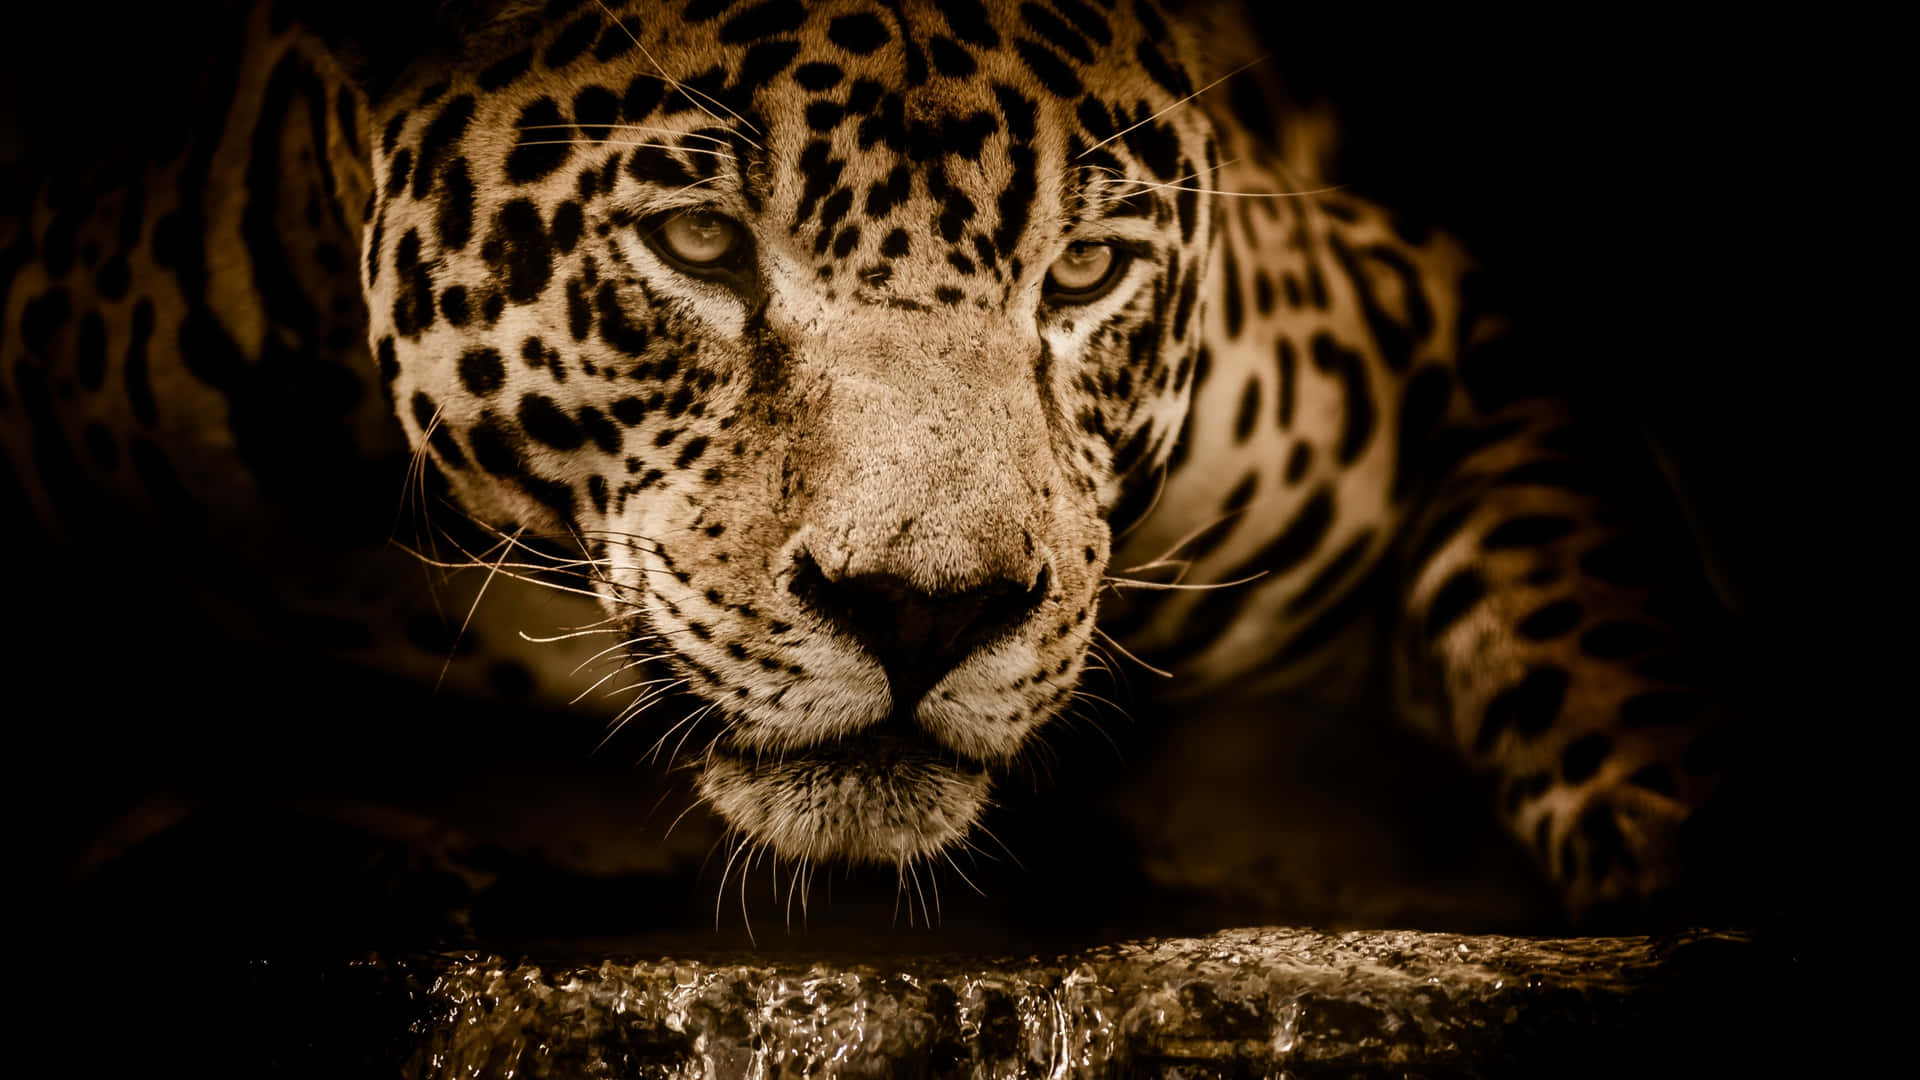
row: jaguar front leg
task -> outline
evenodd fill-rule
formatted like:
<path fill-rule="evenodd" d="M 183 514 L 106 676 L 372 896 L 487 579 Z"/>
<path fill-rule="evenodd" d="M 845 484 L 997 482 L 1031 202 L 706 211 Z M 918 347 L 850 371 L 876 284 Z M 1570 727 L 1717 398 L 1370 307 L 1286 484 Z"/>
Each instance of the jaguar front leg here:
<path fill-rule="evenodd" d="M 1501 817 L 1560 886 L 1573 920 L 1584 926 L 1646 926 L 1685 916 L 1693 890 L 1682 833 L 1717 787 L 1733 712 L 1712 689 L 1695 633 L 1706 607 L 1685 600 L 1684 551 L 1664 551 L 1636 526 L 1579 430 L 1556 406 L 1535 403 L 1508 407 L 1471 431 L 1443 435 L 1434 452 L 1449 463 L 1430 500 L 1405 533 L 1405 620 L 1395 668 L 1406 709 L 1426 718 L 1473 768 L 1496 778 Z"/>

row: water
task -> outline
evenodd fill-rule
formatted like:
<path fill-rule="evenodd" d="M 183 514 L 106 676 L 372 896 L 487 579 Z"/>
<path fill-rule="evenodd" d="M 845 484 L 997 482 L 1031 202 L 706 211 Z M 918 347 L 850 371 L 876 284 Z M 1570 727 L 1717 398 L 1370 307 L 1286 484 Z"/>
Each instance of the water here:
<path fill-rule="evenodd" d="M 1665 938 L 1532 939 L 1387 931 L 1327 934 L 1301 930 L 1248 929 L 1202 937 L 1128 943 L 1059 956 L 768 959 L 751 955 L 686 956 L 543 965 L 475 953 L 414 960 L 419 1006 L 404 1075 L 421 1080 L 493 1077 L 697 1078 L 870 1077 L 1066 1078 L 1120 1076 L 1483 1075 L 1554 1063 L 1635 1069 L 1676 1060 L 1667 1041 L 1680 1017 L 1704 1035 L 1720 1032 L 1739 1014 L 1696 1009 L 1709 985 L 1724 1006 L 1756 953 L 1749 937 L 1705 932 Z"/>

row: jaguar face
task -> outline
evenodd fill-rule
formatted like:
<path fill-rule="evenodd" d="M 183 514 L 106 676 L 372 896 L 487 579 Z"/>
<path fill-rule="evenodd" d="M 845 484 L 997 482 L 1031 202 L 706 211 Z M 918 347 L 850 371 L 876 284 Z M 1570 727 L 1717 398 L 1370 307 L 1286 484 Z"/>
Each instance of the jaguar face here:
<path fill-rule="evenodd" d="M 687 720 L 702 795 L 733 826 L 785 856 L 904 862 L 961 839 L 987 804 L 992 779 L 1068 701 L 1088 654 L 1111 537 L 1106 518 L 1127 479 L 1164 461 L 1188 406 L 1208 237 L 1212 139 L 1199 109 L 1174 106 L 1198 87 L 1193 49 L 1142 2 L 1110 14 L 1084 5 L 766 2 L 747 5 L 586 4 L 561 17 L 503 12 L 473 35 L 461 64 L 415 72 L 376 107 L 375 200 L 362 266 L 376 354 L 402 422 L 472 516 L 579 542 L 606 611 L 632 628 L 632 658 L 653 657 L 700 706 Z"/>

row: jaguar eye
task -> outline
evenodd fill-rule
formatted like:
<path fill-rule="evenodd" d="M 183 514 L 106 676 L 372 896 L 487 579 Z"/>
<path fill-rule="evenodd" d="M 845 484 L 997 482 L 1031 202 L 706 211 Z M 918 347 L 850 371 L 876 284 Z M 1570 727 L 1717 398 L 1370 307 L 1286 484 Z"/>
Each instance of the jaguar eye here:
<path fill-rule="evenodd" d="M 694 210 L 674 213 L 659 224 L 651 234 L 670 257 L 688 267 L 697 269 L 717 266 L 739 251 L 744 244 L 745 230 L 739 223 L 714 212 Z"/>
<path fill-rule="evenodd" d="M 1119 279 L 1127 261 L 1126 256 L 1111 244 L 1081 241 L 1070 244 L 1066 251 L 1049 268 L 1045 284 L 1046 297 L 1055 303 L 1076 304 L 1087 303 L 1106 293 Z"/>

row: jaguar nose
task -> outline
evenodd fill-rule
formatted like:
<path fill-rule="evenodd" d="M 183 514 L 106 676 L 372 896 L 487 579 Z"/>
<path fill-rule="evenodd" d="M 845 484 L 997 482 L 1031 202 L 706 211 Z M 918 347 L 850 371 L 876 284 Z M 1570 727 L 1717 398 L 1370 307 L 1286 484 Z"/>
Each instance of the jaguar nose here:
<path fill-rule="evenodd" d="M 903 578 L 889 574 L 869 574 L 832 578 L 811 558 L 802 554 L 789 590 L 814 613 L 854 639 L 880 663 L 889 680 L 896 715 L 907 714 L 926 692 L 971 653 L 1000 639 L 1025 622 L 1044 601 L 1050 586 L 1050 571 L 1043 565 L 1033 582 L 999 580 L 954 592 L 930 593 Z"/>

